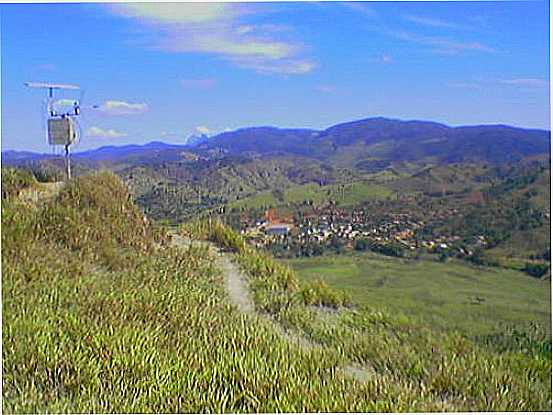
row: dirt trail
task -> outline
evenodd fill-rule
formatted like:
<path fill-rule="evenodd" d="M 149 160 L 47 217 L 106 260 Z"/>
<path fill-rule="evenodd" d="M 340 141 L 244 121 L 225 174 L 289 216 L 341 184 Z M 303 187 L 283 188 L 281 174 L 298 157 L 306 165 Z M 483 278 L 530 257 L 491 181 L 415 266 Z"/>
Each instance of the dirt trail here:
<path fill-rule="evenodd" d="M 236 306 L 241 313 L 254 314 L 266 320 L 273 325 L 280 335 L 290 342 L 305 350 L 321 347 L 306 338 L 284 330 L 282 327 L 267 316 L 255 312 L 255 307 L 247 282 L 248 278 L 231 259 L 229 254 L 218 248 L 214 243 L 202 241 L 192 240 L 183 236 L 172 230 L 170 232 L 172 245 L 186 248 L 191 245 L 208 247 L 215 260 L 217 267 L 221 269 L 224 279 L 226 291 L 232 304 Z"/>
<path fill-rule="evenodd" d="M 235 264 L 231 260 L 228 255 L 223 252 L 216 245 L 212 243 L 200 241 L 193 241 L 180 235 L 174 231 L 171 231 L 171 241 L 174 246 L 187 247 L 193 244 L 197 246 L 207 246 L 215 259 L 216 266 L 221 269 L 224 278 L 226 291 L 232 303 L 238 308 L 240 312 L 251 314 L 255 312 L 254 304 L 247 284 L 247 278 Z"/>
<path fill-rule="evenodd" d="M 224 278 L 226 291 L 232 304 L 236 306 L 240 312 L 248 314 L 254 314 L 267 320 L 281 336 L 289 342 L 306 351 L 318 349 L 322 348 L 322 345 L 315 343 L 307 338 L 298 334 L 285 330 L 275 321 L 255 312 L 255 308 L 247 282 L 247 278 L 237 265 L 232 262 L 229 255 L 210 242 L 199 241 L 190 239 L 182 236 L 175 231 L 170 231 L 172 246 L 187 248 L 192 245 L 208 247 L 215 259 L 217 267 L 221 269 Z M 357 365 L 347 365 L 342 368 L 343 373 L 363 383 L 367 382 L 375 372 Z"/>

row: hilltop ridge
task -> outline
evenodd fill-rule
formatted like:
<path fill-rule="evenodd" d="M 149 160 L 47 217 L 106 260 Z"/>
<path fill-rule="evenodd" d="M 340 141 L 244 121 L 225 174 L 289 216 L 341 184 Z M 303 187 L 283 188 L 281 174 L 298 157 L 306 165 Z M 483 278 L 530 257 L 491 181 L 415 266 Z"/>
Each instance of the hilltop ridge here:
<path fill-rule="evenodd" d="M 151 160 L 168 161 L 183 160 L 182 152 L 190 152 L 203 157 L 220 157 L 224 155 L 266 155 L 277 154 L 306 157 L 341 167 L 351 167 L 365 160 L 399 161 L 412 160 L 447 163 L 479 160 L 496 163 L 514 161 L 530 156 L 550 153 L 550 131 L 521 128 L 503 125 L 484 125 L 451 127 L 437 122 L 413 120 L 406 121 L 381 117 L 374 117 L 337 124 L 323 130 L 292 128 L 282 128 L 267 126 L 242 128 L 222 133 L 200 140 L 195 144 L 168 144 L 156 140 L 144 145 L 106 146 L 93 150 L 75 153 L 73 157 L 83 163 L 107 162 L 116 163 Z M 2 151 L 2 161 L 6 164 L 17 164 L 45 159 L 52 159 L 52 155 L 13 151 Z"/>

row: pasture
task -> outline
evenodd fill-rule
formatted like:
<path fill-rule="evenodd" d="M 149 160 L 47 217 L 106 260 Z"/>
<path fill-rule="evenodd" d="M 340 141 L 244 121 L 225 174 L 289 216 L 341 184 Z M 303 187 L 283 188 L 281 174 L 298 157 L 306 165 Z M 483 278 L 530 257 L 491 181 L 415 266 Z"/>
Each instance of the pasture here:
<path fill-rule="evenodd" d="M 333 288 L 342 289 L 349 293 L 355 302 L 396 313 L 400 313 L 425 322 L 443 330 L 457 330 L 471 337 L 487 334 L 508 326 L 525 327 L 530 322 L 537 322 L 550 333 L 551 309 L 550 281 L 540 281 L 520 272 L 496 268 L 477 267 L 456 261 L 445 263 L 427 260 L 408 260 L 386 257 L 371 253 L 362 254 L 355 253 L 347 255 L 316 257 L 286 261 L 296 272 L 301 281 L 321 279 Z"/>

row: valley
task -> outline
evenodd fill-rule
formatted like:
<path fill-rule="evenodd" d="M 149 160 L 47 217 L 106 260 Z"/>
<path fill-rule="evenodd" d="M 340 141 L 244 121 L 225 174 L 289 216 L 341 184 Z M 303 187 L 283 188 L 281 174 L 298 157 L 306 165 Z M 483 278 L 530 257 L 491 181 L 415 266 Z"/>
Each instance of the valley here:
<path fill-rule="evenodd" d="M 382 152 L 388 144 L 369 145 L 369 156 L 360 161 L 345 156 L 350 138 L 333 135 L 334 157 L 323 152 L 311 154 L 297 148 L 314 135 L 301 130 L 295 145 L 266 149 L 262 136 L 253 139 L 249 130 L 231 140 L 228 134 L 183 148 L 155 143 L 123 149 L 109 148 L 75 157 L 77 177 L 63 185 L 60 161 L 50 157 L 4 158 L 2 176 L 3 253 L 8 277 L 3 280 L 10 317 L 4 326 L 9 334 L 5 409 L 22 412 L 93 409 L 97 411 L 286 411 L 423 411 L 543 409 L 550 405 L 551 336 L 550 221 L 550 154 L 513 151 L 510 161 L 496 159 L 494 152 L 464 159 L 447 153 L 419 159 Z M 47 392 L 36 391 L 23 400 L 21 390 L 38 367 L 46 374 L 33 382 L 50 385 Z M 148 333 L 128 358 L 121 348 L 139 334 Z M 207 389 L 209 398 L 194 395 L 183 401 L 182 388 Z M 115 387 L 130 391 L 122 394 L 95 379 L 99 369 Z M 54 315 L 65 327 L 53 342 Z M 38 346 L 29 352 L 17 339 L 23 336 Z M 62 263 L 45 253 L 55 250 L 63 255 Z M 21 289 L 26 295 L 23 304 L 13 300 Z M 131 390 L 139 390 L 144 399 L 131 399 Z M 511 394 L 503 394 L 499 385 L 509 385 Z M 141 384 L 139 372 L 153 381 Z M 356 143 L 356 152 L 368 145 Z"/>
<path fill-rule="evenodd" d="M 551 162 L 551 114 L 550 3 L 543 0 L 496 2 L 303 1 L 119 2 L 14 2 L 1 4 L 1 181 L 2 413 L 210 414 L 413 413 L 552 413 Z"/>

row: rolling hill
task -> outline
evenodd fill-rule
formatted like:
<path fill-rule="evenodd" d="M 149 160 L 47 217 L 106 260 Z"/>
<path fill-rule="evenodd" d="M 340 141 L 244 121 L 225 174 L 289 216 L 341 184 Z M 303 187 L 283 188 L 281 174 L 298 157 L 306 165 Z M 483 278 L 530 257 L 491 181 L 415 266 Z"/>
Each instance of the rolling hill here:
<path fill-rule="evenodd" d="M 321 131 L 306 129 L 283 129 L 272 127 L 258 127 L 244 128 L 216 135 L 195 145 L 180 145 L 152 142 L 145 145 L 110 146 L 74 154 L 74 160 L 87 164 L 100 164 L 112 166 L 183 160 L 190 157 L 219 158 L 229 155 L 263 156 L 270 155 L 291 155 L 309 158 L 341 167 L 381 169 L 395 161 L 414 161 L 420 163 L 446 163 L 474 161 L 496 163 L 513 162 L 529 156 L 550 154 L 550 131 L 518 128 L 502 125 L 489 125 L 454 127 L 427 121 L 406 121 L 377 117 L 339 124 Z M 2 163 L 9 165 L 16 165 L 43 159 L 48 159 L 53 156 L 24 152 L 4 151 L 2 155 Z"/>
<path fill-rule="evenodd" d="M 405 160 L 428 161 L 442 163 L 469 161 L 485 161 L 495 163 L 515 161 L 527 156 L 550 152 L 550 132 L 541 130 L 532 130 L 499 125 L 452 127 L 437 123 L 424 121 L 404 121 L 377 117 L 335 125 L 323 131 L 303 130 L 291 130 L 271 128 L 249 128 L 217 135 L 202 145 L 202 149 L 222 148 L 228 153 L 240 153 L 246 151 L 261 154 L 284 152 L 315 158 L 334 164 L 350 167 L 367 158 L 392 161 Z"/>

